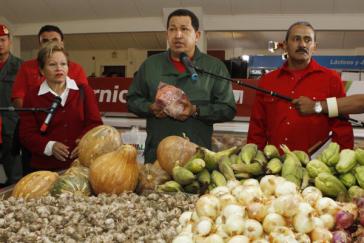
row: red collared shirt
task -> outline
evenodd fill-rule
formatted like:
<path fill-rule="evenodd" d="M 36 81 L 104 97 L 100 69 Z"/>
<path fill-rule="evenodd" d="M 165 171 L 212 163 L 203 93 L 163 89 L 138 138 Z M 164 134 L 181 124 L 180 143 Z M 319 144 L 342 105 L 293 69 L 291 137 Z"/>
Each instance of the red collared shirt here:
<path fill-rule="evenodd" d="M 39 86 L 43 82 L 45 78 L 40 75 L 37 60 L 33 59 L 22 63 L 20 67 L 17 74 L 13 85 L 12 92 L 12 99 L 21 98 L 19 99 L 24 99 L 26 92 L 31 88 Z M 85 73 L 82 67 L 78 64 L 70 61 L 69 64 L 69 70 L 68 75 L 71 79 L 75 80 L 77 84 L 89 84 Z"/>
<path fill-rule="evenodd" d="M 307 152 L 313 146 L 318 143 L 325 141 L 330 131 L 332 131 L 334 141 L 340 144 L 341 148 L 352 148 L 354 140 L 352 127 L 349 122 L 339 120 L 335 118 L 329 119 L 327 115 L 315 115 L 301 116 L 291 103 L 262 93 L 257 92 L 257 94 L 250 119 L 248 135 L 248 142 L 257 144 L 261 150 L 268 143 L 279 147 L 280 144 L 285 144 L 292 150 L 302 150 Z M 344 97 L 345 93 L 342 81 L 336 72 L 320 66 L 316 61 L 312 60 L 304 71 L 299 71 L 293 72 L 289 70 L 286 63 L 280 68 L 266 75 L 261 78 L 260 87 L 273 91 L 292 98 L 296 98 L 300 96 L 306 96 L 318 101 L 326 99 L 328 97 Z"/>

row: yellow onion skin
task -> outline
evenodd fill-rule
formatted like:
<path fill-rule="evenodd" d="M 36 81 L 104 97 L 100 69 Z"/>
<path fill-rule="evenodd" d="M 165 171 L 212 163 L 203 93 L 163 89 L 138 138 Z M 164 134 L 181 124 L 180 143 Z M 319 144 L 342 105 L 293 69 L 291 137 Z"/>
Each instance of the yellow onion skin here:
<path fill-rule="evenodd" d="M 120 194 L 125 191 L 134 191 L 138 182 L 139 169 L 138 164 L 136 160 L 137 152 L 133 146 L 129 145 L 123 145 L 115 151 L 105 154 L 99 157 L 91 164 L 90 171 L 90 182 L 93 189 L 96 194 L 102 193 L 113 194 Z"/>

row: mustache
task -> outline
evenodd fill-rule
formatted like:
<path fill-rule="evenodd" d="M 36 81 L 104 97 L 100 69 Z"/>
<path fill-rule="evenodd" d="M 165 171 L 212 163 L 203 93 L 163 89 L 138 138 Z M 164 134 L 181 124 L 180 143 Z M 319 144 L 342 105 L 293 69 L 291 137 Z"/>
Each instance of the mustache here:
<path fill-rule="evenodd" d="M 305 48 L 299 48 L 295 51 L 298 52 L 303 52 L 308 53 L 308 50 Z"/>

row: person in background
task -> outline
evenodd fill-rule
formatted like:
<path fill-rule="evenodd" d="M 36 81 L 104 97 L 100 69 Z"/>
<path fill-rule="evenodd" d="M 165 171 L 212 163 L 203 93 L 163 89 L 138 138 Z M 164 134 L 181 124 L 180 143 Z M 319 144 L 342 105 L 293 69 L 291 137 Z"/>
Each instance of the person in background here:
<path fill-rule="evenodd" d="M 102 124 L 97 102 L 92 88 L 86 84 L 79 85 L 67 75 L 69 69 L 68 62 L 68 58 L 62 46 L 57 42 L 50 42 L 43 46 L 39 51 L 37 61 L 41 75 L 46 79 L 39 85 L 28 90 L 24 100 L 24 107 L 50 107 L 56 97 L 61 97 L 61 103 L 55 111 L 47 130 L 44 134 L 41 134 L 40 129 L 45 120 L 47 113 L 40 112 L 28 113 L 24 112 L 20 114 L 20 140 L 23 146 L 31 152 L 31 159 L 30 163 L 31 171 L 42 170 L 50 170 L 55 171 L 65 169 L 69 167 L 73 159 L 78 158 L 78 151 L 77 144 L 79 139 L 88 131 L 94 127 Z"/>
<path fill-rule="evenodd" d="M 3 165 L 7 180 L 4 184 L 9 185 L 13 184 L 21 178 L 22 170 L 20 160 L 20 155 L 12 153 L 13 139 L 15 129 L 18 118 L 17 112 L 0 112 L 0 144 L 2 144 L 0 151 L 0 161 Z M 10 50 L 12 42 L 8 28 L 4 25 L 0 23 L 0 107 L 7 107 L 12 106 L 11 99 L 11 92 L 15 76 L 22 62 L 19 58 L 11 54 Z"/>
<path fill-rule="evenodd" d="M 211 148 L 211 140 L 214 123 L 232 120 L 236 112 L 236 108 L 231 84 L 227 81 L 217 79 L 211 76 L 204 74 L 199 74 L 199 79 L 195 81 L 191 80 L 190 75 L 180 60 L 180 54 L 184 53 L 198 66 L 210 72 L 227 77 L 229 76 L 228 72 L 224 64 L 219 60 L 205 54 L 201 53 L 196 44 L 200 37 L 199 26 L 199 21 L 195 14 L 188 10 L 184 9 L 177 9 L 168 16 L 167 25 L 167 41 L 170 48 L 165 52 L 150 56 L 141 66 L 135 76 L 127 94 L 128 110 L 139 116 L 147 119 L 147 123 L 146 127 L 147 135 L 145 146 L 145 162 L 149 163 L 155 161 L 156 157 L 156 150 L 159 143 L 162 139 L 168 136 L 175 135 L 181 136 L 184 134 L 193 142 L 199 145 L 207 148 Z M 167 115 L 161 106 L 154 102 L 160 81 L 175 86 L 184 91 L 188 98 L 183 110 L 179 115 L 173 118 Z"/>
<path fill-rule="evenodd" d="M 15 107 L 22 107 L 23 101 L 27 91 L 32 87 L 38 86 L 44 80 L 44 76 L 40 75 L 38 67 L 37 59 L 32 59 L 24 62 L 21 66 L 16 76 L 12 91 L 12 100 Z M 59 27 L 52 25 L 44 25 L 39 31 L 38 36 L 39 46 L 41 49 L 45 43 L 52 42 L 57 42 L 59 45 L 64 46 L 64 41 L 63 43 L 64 36 L 62 32 Z M 76 81 L 77 84 L 88 84 L 87 78 L 82 66 L 74 62 L 70 61 L 69 64 L 69 77 Z"/>
<path fill-rule="evenodd" d="M 257 144 L 260 149 L 263 149 L 266 144 L 272 144 L 278 146 L 285 143 L 291 150 L 301 150 L 311 153 L 314 148 L 326 141 L 329 135 L 332 131 L 332 140 L 338 143 L 343 148 L 353 148 L 353 131 L 349 122 L 338 120 L 340 119 L 329 119 L 325 116 L 319 116 L 315 115 L 307 116 L 301 116 L 292 103 L 280 99 L 266 94 L 257 93 L 250 120 L 247 142 Z M 307 96 L 316 101 L 324 100 L 328 97 L 343 97 L 345 94 L 343 83 L 339 76 L 336 72 L 321 66 L 311 57 L 316 49 L 316 37 L 314 29 L 310 23 L 306 22 L 298 22 L 291 25 L 287 31 L 284 43 L 284 48 L 288 55 L 287 61 L 278 69 L 263 76 L 260 82 L 260 87 L 291 97 Z M 322 107 L 318 106 L 315 110 L 318 114 L 322 112 Z"/>
<path fill-rule="evenodd" d="M 357 94 L 349 96 L 340 98 L 332 97 L 328 98 L 325 100 L 319 101 L 322 108 L 322 113 L 328 114 L 330 118 L 331 117 L 335 117 L 339 115 L 357 114 L 364 113 L 364 94 Z M 292 101 L 298 111 L 303 115 L 308 115 L 315 114 L 315 106 L 318 106 L 317 101 L 315 101 L 310 98 L 305 96 L 300 97 Z"/>

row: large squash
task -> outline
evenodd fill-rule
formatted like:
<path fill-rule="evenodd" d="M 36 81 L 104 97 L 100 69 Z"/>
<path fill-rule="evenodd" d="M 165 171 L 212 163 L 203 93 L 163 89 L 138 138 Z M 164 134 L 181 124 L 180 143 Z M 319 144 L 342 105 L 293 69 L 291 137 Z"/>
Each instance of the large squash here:
<path fill-rule="evenodd" d="M 176 161 L 179 161 L 179 165 L 183 165 L 196 153 L 197 145 L 191 142 L 186 138 L 178 136 L 168 136 L 161 141 L 158 146 L 157 151 L 157 160 L 159 161 L 159 165 L 166 171 L 167 171 L 169 175 L 172 175 L 172 171 L 175 165 Z"/>
<path fill-rule="evenodd" d="M 79 160 L 82 165 L 89 167 L 93 160 L 102 155 L 115 150 L 122 144 L 121 140 L 121 136 L 117 129 L 107 125 L 101 125 L 92 129 L 85 134 L 81 139 L 78 146 L 79 148 Z"/>
<path fill-rule="evenodd" d="M 81 175 L 70 174 L 67 174 L 60 176 L 54 184 L 52 189 L 50 192 L 52 196 L 57 196 L 63 193 L 68 193 L 77 195 L 90 196 L 91 194 L 91 188 L 89 182 L 86 177 L 85 177 Z"/>
<path fill-rule="evenodd" d="M 81 165 L 77 166 L 72 166 L 67 170 L 65 171 L 64 175 L 75 175 L 84 177 L 87 181 L 89 177 L 89 168 Z"/>
<path fill-rule="evenodd" d="M 90 172 L 89 179 L 93 190 L 96 194 L 103 193 L 115 194 L 119 194 L 125 191 L 134 191 L 136 187 L 138 180 L 139 169 L 138 164 L 136 160 L 137 152 L 134 146 L 128 145 L 122 145 L 120 148 L 113 152 L 108 153 L 101 156 L 94 160 L 90 167 Z"/>
<path fill-rule="evenodd" d="M 12 196 L 19 198 L 21 197 L 26 199 L 37 198 L 48 195 L 59 175 L 57 173 L 49 171 L 38 171 L 29 174 L 22 178 L 15 186 L 12 192 Z"/>

